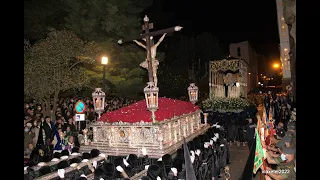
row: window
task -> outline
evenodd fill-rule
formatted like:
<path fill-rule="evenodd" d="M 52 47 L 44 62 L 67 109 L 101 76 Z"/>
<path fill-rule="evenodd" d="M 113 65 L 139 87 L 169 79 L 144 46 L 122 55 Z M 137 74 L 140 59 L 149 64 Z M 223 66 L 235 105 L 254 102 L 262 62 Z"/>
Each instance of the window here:
<path fill-rule="evenodd" d="M 237 56 L 241 56 L 241 50 L 239 46 L 237 49 Z"/>

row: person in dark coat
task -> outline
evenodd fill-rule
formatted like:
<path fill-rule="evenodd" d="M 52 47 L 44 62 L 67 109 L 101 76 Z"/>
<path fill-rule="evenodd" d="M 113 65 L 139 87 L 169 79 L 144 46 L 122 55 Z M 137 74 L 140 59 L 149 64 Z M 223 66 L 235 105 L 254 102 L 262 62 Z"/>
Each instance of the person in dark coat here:
<path fill-rule="evenodd" d="M 51 120 L 49 116 L 47 116 L 46 115 L 45 120 L 41 125 L 39 132 L 38 140 L 37 145 L 37 147 L 44 149 L 47 152 L 45 153 L 52 154 L 53 152 L 53 146 L 52 142 L 54 139 L 55 134 L 53 129 L 54 125 L 54 124 Z"/>
<path fill-rule="evenodd" d="M 284 125 L 283 127 L 286 132 L 287 130 L 287 125 L 289 121 L 290 117 L 289 115 L 289 111 L 286 105 L 284 104 L 283 103 L 280 111 L 280 123 L 281 121 Z"/>
<path fill-rule="evenodd" d="M 271 93 L 269 90 L 268 93 L 264 98 L 264 101 L 263 101 L 265 109 L 266 109 L 267 119 L 269 116 L 269 114 L 271 106 L 272 96 L 271 98 Z"/>
<path fill-rule="evenodd" d="M 247 141 L 249 149 L 250 151 L 251 149 L 251 148 L 255 139 L 254 140 L 255 132 L 255 128 L 256 126 L 252 119 L 253 118 L 248 118 L 248 124 L 246 125 L 247 137 Z"/>
<path fill-rule="evenodd" d="M 61 130 L 66 131 L 67 127 L 70 127 L 71 132 L 74 133 L 76 132 L 76 127 L 74 123 L 73 122 L 73 117 L 69 117 L 68 120 L 69 121 L 65 124 L 64 125 L 63 129 Z"/>

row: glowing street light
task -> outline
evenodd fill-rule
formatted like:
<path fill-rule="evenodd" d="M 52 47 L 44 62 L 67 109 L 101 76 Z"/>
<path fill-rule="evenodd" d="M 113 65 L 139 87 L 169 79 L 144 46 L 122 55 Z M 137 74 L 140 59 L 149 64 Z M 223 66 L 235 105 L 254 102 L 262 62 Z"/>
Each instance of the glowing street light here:
<path fill-rule="evenodd" d="M 102 86 L 105 92 L 105 86 L 106 78 L 105 80 L 106 72 L 106 66 L 108 63 L 108 57 L 104 56 L 101 58 L 101 63 L 103 66 L 103 73 L 102 82 Z"/>
<path fill-rule="evenodd" d="M 103 56 L 101 59 L 101 64 L 103 65 L 107 65 L 108 63 L 108 57 Z"/>
<path fill-rule="evenodd" d="M 278 68 L 281 66 L 277 63 L 275 63 L 274 62 L 273 67 L 277 69 Z"/>

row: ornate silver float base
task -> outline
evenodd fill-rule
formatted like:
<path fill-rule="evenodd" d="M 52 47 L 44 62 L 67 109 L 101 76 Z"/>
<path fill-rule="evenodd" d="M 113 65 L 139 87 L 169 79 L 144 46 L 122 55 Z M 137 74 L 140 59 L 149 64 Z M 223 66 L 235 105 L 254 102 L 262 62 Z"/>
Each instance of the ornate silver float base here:
<path fill-rule="evenodd" d="M 108 142 L 91 142 L 91 145 L 81 145 L 80 151 L 83 152 L 89 152 L 93 149 L 97 149 L 106 154 L 106 155 L 117 156 L 126 156 L 129 154 L 135 154 L 140 157 L 143 156 L 141 152 L 141 148 L 119 147 L 109 147 Z M 150 158 L 159 158 L 163 156 L 165 154 L 173 154 L 181 147 L 182 147 L 183 142 L 183 138 L 182 140 L 178 141 L 170 146 L 163 147 L 163 149 L 159 148 L 159 146 L 146 145 L 145 148 L 147 149 L 147 153 Z M 202 127 L 192 134 L 186 137 L 186 142 L 187 142 L 202 134 L 203 134 L 211 127 L 208 123 L 207 125 L 203 125 Z"/>

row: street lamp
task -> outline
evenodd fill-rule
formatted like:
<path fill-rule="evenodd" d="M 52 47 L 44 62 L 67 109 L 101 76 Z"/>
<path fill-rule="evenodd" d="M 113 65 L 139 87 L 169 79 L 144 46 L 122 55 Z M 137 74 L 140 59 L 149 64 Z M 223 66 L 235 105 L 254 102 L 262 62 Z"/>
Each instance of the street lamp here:
<path fill-rule="evenodd" d="M 281 66 L 277 63 L 274 63 L 273 66 L 275 69 L 279 68 Z"/>
<path fill-rule="evenodd" d="M 105 94 L 102 90 L 102 88 L 95 88 L 95 90 L 92 94 L 94 109 L 97 114 L 98 112 L 98 119 L 100 119 L 101 115 L 101 114 L 104 110 L 105 98 Z"/>
<path fill-rule="evenodd" d="M 158 87 L 155 86 L 154 82 L 148 82 L 146 87 L 144 89 L 145 96 L 147 109 L 152 112 L 152 115 L 153 123 L 157 122 L 155 120 L 155 112 L 158 108 L 158 94 L 159 90 Z"/>
<path fill-rule="evenodd" d="M 101 59 L 101 63 L 103 66 L 103 72 L 102 85 L 104 86 L 102 86 L 105 91 L 105 82 L 106 70 L 106 66 L 108 63 L 108 57 L 103 56 Z"/>
<path fill-rule="evenodd" d="M 193 104 L 195 104 L 198 100 L 198 87 L 194 84 L 196 83 L 190 83 L 190 86 L 188 87 L 189 101 Z"/>

